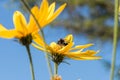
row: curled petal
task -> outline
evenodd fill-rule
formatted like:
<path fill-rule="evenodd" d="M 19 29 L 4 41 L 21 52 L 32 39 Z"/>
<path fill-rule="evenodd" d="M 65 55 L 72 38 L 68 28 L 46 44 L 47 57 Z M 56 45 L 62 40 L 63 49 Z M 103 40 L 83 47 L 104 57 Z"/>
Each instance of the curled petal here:
<path fill-rule="evenodd" d="M 64 38 L 65 42 L 67 42 L 68 43 L 73 41 L 73 37 L 72 34 L 70 34 Z"/>

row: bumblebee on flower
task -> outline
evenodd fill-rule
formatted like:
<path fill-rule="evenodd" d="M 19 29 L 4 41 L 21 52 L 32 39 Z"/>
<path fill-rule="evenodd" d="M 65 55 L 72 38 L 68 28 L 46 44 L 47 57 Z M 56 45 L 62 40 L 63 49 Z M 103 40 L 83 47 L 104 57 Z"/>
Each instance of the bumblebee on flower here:
<path fill-rule="evenodd" d="M 57 44 L 56 42 L 49 43 L 51 44 L 49 45 L 44 43 L 42 39 L 39 34 L 37 36 L 36 34 L 36 39 L 33 41 L 36 42 L 32 44 L 34 47 L 42 51 L 46 51 L 51 56 L 52 60 L 53 61 L 58 65 L 66 58 L 68 58 L 76 60 L 92 60 L 101 59 L 101 57 L 99 56 L 95 56 L 98 52 L 99 51 L 89 50 L 83 51 L 84 49 L 89 47 L 93 45 L 93 44 L 78 45 L 74 47 L 73 47 L 74 45 L 73 38 L 72 34 L 67 35 L 65 38 L 58 40 Z M 45 50 L 44 46 L 45 44 L 46 48 Z"/>

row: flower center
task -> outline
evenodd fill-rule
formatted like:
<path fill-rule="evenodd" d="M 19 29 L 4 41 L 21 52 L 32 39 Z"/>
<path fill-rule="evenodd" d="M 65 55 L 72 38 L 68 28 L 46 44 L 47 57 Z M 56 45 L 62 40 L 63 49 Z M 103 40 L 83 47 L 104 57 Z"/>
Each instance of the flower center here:
<path fill-rule="evenodd" d="M 65 56 L 57 53 L 55 54 L 56 53 L 52 54 L 51 58 L 52 56 L 52 61 L 56 63 L 58 65 L 63 61 L 64 57 Z"/>
<path fill-rule="evenodd" d="M 32 37 L 30 33 L 29 35 L 28 35 L 24 37 L 23 37 L 19 40 L 22 45 L 27 45 L 31 44 L 32 40 Z"/>

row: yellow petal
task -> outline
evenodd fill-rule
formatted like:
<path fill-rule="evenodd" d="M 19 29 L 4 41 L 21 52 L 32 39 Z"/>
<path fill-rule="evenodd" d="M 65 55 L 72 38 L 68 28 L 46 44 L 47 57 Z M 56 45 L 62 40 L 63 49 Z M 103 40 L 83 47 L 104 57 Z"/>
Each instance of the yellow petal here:
<path fill-rule="evenodd" d="M 63 53 L 69 52 L 69 51 L 74 44 L 72 41 L 71 43 L 70 43 L 58 51 L 58 53 L 65 54 Z"/>
<path fill-rule="evenodd" d="M 75 47 L 70 50 L 73 50 L 82 49 L 87 48 L 94 45 L 95 44 L 84 44 L 86 45 L 81 45 L 75 46 Z"/>
<path fill-rule="evenodd" d="M 57 51 L 61 49 L 61 46 L 54 42 L 53 41 L 50 45 L 51 48 L 53 52 L 57 53 Z"/>
<path fill-rule="evenodd" d="M 30 33 L 31 33 L 38 30 L 40 28 L 38 28 L 34 19 L 32 15 L 30 15 L 30 19 L 27 27 L 29 32 Z M 31 10 L 31 11 L 37 20 L 38 20 L 39 16 L 38 14 L 39 10 L 40 9 L 36 6 L 34 6 Z"/>
<path fill-rule="evenodd" d="M 70 34 L 64 38 L 65 42 L 67 42 L 68 43 L 73 41 L 73 37 L 72 34 Z"/>
<path fill-rule="evenodd" d="M 51 48 L 47 45 L 46 44 L 46 48 L 44 48 L 36 44 L 32 43 L 32 46 L 39 50 L 40 50 L 47 53 L 51 53 L 51 52 L 49 48 Z"/>
<path fill-rule="evenodd" d="M 45 51 L 45 49 L 33 43 L 32 42 L 32 46 L 39 50 L 44 51 Z"/>
<path fill-rule="evenodd" d="M 7 30 L 5 27 L 0 24 L 0 31 L 4 31 Z"/>
<path fill-rule="evenodd" d="M 79 51 L 73 52 L 69 52 L 68 55 L 72 55 L 75 56 L 73 55 L 78 56 L 94 56 L 95 55 L 100 51 L 88 50 L 84 52 Z"/>
<path fill-rule="evenodd" d="M 43 0 L 40 7 L 39 16 L 39 22 L 41 27 L 45 26 L 44 25 L 43 23 L 48 15 L 48 1 L 47 0 Z"/>
<path fill-rule="evenodd" d="M 99 51 L 89 50 L 86 51 L 81 53 L 81 56 L 92 56 L 96 55 Z"/>
<path fill-rule="evenodd" d="M 70 58 L 76 60 L 97 60 L 102 58 L 100 56 L 96 56 L 84 57 L 79 57 L 71 56 L 67 56 Z"/>
<path fill-rule="evenodd" d="M 70 52 L 67 54 L 66 55 L 67 57 L 78 60 L 89 60 L 100 59 L 101 57 L 99 56 L 95 56 L 95 54 L 99 53 L 93 50 L 88 50 L 84 52 Z"/>
<path fill-rule="evenodd" d="M 39 33 L 34 33 L 33 36 L 33 41 L 37 44 L 42 47 L 44 47 L 45 44 L 43 39 L 40 35 Z"/>
<path fill-rule="evenodd" d="M 7 38 L 8 39 L 15 38 L 17 33 L 16 32 L 15 30 L 3 30 L 5 31 L 0 31 L 0 38 Z"/>
<path fill-rule="evenodd" d="M 27 24 L 26 20 L 24 16 L 21 12 L 17 11 L 15 13 L 14 11 L 13 19 L 14 25 L 17 31 L 18 31 L 25 34 L 27 33 Z"/>
<path fill-rule="evenodd" d="M 55 8 L 55 2 L 53 2 L 49 7 L 48 11 L 48 15 L 47 20 L 53 15 Z"/>
<path fill-rule="evenodd" d="M 94 60 L 101 59 L 101 56 L 92 56 L 88 57 L 80 57 L 84 59 L 82 60 Z"/>
<path fill-rule="evenodd" d="M 62 12 L 66 5 L 66 3 L 64 4 L 57 9 L 55 13 L 50 17 L 52 18 L 49 18 L 49 21 L 48 19 L 47 24 L 49 24 L 51 22 Z"/>
<path fill-rule="evenodd" d="M 53 14 L 55 9 L 55 3 L 52 3 L 48 9 L 45 10 L 47 10 L 46 15 L 42 21 L 41 19 L 41 23 L 40 21 L 42 27 L 44 27 L 48 24 L 47 21 Z"/>

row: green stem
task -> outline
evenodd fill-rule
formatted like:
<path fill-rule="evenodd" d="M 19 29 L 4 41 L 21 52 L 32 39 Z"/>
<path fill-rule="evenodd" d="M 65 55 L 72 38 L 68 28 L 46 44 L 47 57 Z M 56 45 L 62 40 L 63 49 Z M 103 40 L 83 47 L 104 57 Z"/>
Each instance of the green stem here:
<path fill-rule="evenodd" d="M 54 61 L 54 75 L 57 75 L 58 73 L 58 63 L 57 65 Z"/>
<path fill-rule="evenodd" d="M 52 69 L 49 57 L 48 58 L 48 53 L 45 54 L 47 64 L 48 66 L 49 71 L 50 75 L 51 78 L 53 75 Z"/>
<path fill-rule="evenodd" d="M 114 30 L 113 43 L 113 47 L 112 60 L 111 69 L 110 80 L 114 80 L 114 73 L 115 69 L 116 57 L 116 52 L 117 44 L 117 40 L 118 26 L 118 10 L 119 4 L 119 0 L 115 0 L 115 8 L 114 17 L 115 15 L 114 20 Z"/>
<path fill-rule="evenodd" d="M 41 26 L 40 26 L 38 21 L 34 15 L 31 11 L 28 5 L 25 1 L 26 0 L 21 0 L 21 1 L 28 11 L 32 16 L 34 19 L 36 23 L 39 28 L 41 35 L 43 39 L 44 43 L 46 43 L 44 38 L 44 34 L 42 28 L 41 30 Z M 51 78 L 53 74 L 52 69 L 50 62 L 50 60 L 47 53 L 45 55 L 47 63 L 49 70 L 50 76 Z M 45 44 L 44 47 L 46 50 Z"/>
<path fill-rule="evenodd" d="M 29 45 L 26 45 L 26 50 L 27 50 L 30 63 L 30 71 L 31 69 L 32 80 L 35 80 L 34 69 L 33 65 L 32 58 L 30 51 Z"/>

